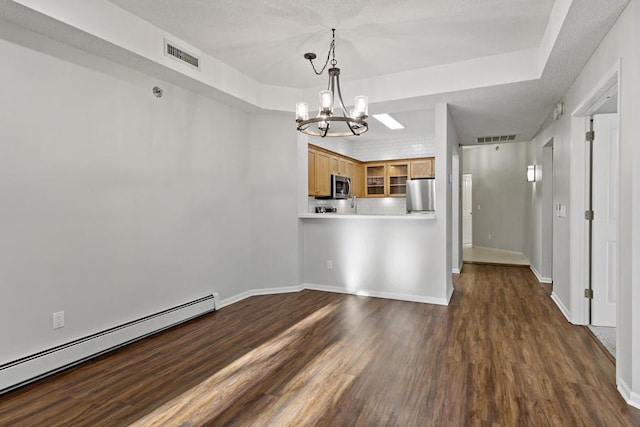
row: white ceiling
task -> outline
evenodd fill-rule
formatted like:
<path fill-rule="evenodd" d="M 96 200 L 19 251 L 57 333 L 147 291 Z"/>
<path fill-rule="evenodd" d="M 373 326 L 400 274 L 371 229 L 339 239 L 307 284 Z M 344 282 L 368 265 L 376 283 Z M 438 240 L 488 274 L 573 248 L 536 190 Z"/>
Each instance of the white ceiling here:
<path fill-rule="evenodd" d="M 302 54 L 311 51 L 324 61 L 330 40 L 331 28 L 336 28 L 336 58 L 341 69 L 342 91 L 346 102 L 358 93 L 371 96 L 370 114 L 388 112 L 405 122 L 406 130 L 393 132 L 392 138 L 415 138 L 427 132 L 421 117 L 431 113 L 435 103 L 448 102 L 461 144 L 475 144 L 474 137 L 517 133 L 519 142 L 533 138 L 630 0 L 405 0 L 393 3 L 387 0 L 314 1 L 302 0 L 95 0 L 88 2 L 54 2 L 38 0 L 0 0 L 0 17 L 67 44 L 126 65 L 153 76 L 175 82 L 245 109 L 265 108 L 292 112 L 296 99 L 315 103 L 315 91 L 326 86 L 327 76 L 316 77 Z M 181 40 L 208 55 L 206 71 L 182 70 L 158 54 L 163 37 Z M 371 129 L 359 139 L 384 139 L 390 133 L 370 120 Z"/>
<path fill-rule="evenodd" d="M 321 2 L 304 0 L 263 0 L 255 1 L 225 0 L 109 0 L 115 4 L 175 35 L 225 63 L 262 83 L 279 86 L 302 87 L 317 85 L 317 80 L 302 54 L 314 51 L 324 63 L 331 38 L 331 29 L 336 28 L 336 58 L 345 78 L 358 79 L 417 69 L 520 50 L 539 46 L 553 5 L 553 0 L 407 0 L 398 3 L 387 0 L 325 0 Z"/>
<path fill-rule="evenodd" d="M 250 2 L 234 0 L 109 0 L 114 4 L 177 36 L 230 66 L 264 84 L 291 87 L 322 87 L 327 83 L 314 75 L 309 64 L 301 56 L 306 52 L 316 52 L 322 65 L 330 40 L 330 28 L 336 28 L 336 58 L 342 71 L 343 91 L 348 98 L 348 81 L 369 78 L 374 84 L 379 76 L 477 59 L 540 47 L 554 4 L 554 0 L 406 0 L 399 2 L 384 0 L 327 0 L 320 2 L 293 0 L 263 0 Z M 405 130 L 390 132 L 369 119 L 372 128 L 361 140 L 424 136 L 424 127 L 416 118 L 428 113 L 436 102 L 449 102 L 462 145 L 475 144 L 475 137 L 509 134 L 518 134 L 517 141 L 526 141 L 533 137 L 629 0 L 574 0 L 540 79 L 409 99 L 403 99 L 371 106 L 370 112 L 392 112 L 398 119 L 407 121 Z"/>

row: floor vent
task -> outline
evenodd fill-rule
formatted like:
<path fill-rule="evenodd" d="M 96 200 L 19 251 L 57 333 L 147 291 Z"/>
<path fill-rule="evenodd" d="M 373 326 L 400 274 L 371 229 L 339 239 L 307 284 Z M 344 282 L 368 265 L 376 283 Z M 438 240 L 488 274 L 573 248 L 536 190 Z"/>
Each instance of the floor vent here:
<path fill-rule="evenodd" d="M 219 303 L 213 295 L 209 295 L 202 298 L 173 307 L 73 341 L 0 365 L 0 395 L 7 392 L 106 353 L 194 318 L 214 311 Z"/>
<path fill-rule="evenodd" d="M 513 134 L 512 135 L 490 136 L 477 137 L 476 140 L 477 143 L 489 143 L 504 142 L 508 142 L 515 141 L 517 135 Z"/>
<path fill-rule="evenodd" d="M 196 56 L 178 47 L 172 42 L 165 39 L 164 42 L 165 49 L 164 52 L 166 56 L 170 56 L 196 69 L 199 69 L 199 58 Z"/>

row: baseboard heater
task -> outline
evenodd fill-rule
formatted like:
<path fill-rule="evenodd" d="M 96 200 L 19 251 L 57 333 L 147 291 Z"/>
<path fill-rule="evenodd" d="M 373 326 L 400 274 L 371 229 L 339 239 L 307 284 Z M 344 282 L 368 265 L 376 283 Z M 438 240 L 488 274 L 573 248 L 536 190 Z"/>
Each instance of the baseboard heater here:
<path fill-rule="evenodd" d="M 218 302 L 213 294 L 208 296 L 155 313 L 61 345 L 0 365 L 0 394 L 2 394 L 78 364 L 187 321 L 199 316 L 215 311 Z"/>

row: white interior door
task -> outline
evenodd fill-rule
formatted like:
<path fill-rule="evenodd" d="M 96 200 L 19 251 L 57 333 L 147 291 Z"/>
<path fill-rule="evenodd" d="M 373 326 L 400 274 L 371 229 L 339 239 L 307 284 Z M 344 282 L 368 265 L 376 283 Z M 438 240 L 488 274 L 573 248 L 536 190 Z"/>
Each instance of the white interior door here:
<path fill-rule="evenodd" d="M 618 135 L 618 114 L 613 114 L 599 114 L 593 116 L 593 127 L 595 134 L 593 149 L 592 190 L 594 217 L 592 225 L 592 287 L 593 291 L 592 310 L 592 324 L 598 326 L 616 326 L 617 278 L 617 260 L 618 256 L 617 233 L 618 203 L 618 164 L 619 160 Z"/>
<path fill-rule="evenodd" d="M 463 245 L 468 246 L 472 246 L 472 178 L 472 174 L 463 174 L 463 182 L 462 189 L 463 193 L 462 198 L 462 211 L 463 220 L 462 218 L 463 228 Z"/>

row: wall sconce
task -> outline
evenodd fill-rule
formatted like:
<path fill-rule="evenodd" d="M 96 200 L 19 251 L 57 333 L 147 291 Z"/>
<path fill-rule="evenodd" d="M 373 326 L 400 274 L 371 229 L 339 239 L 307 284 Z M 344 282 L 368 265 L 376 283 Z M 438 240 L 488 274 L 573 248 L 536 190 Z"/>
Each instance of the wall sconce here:
<path fill-rule="evenodd" d="M 565 103 L 561 102 L 555 105 L 553 112 L 553 118 L 554 120 L 558 120 L 564 113 L 564 104 Z"/>
<path fill-rule="evenodd" d="M 536 165 L 534 164 L 532 165 L 527 166 L 527 181 L 530 182 L 535 182 L 536 180 Z"/>

